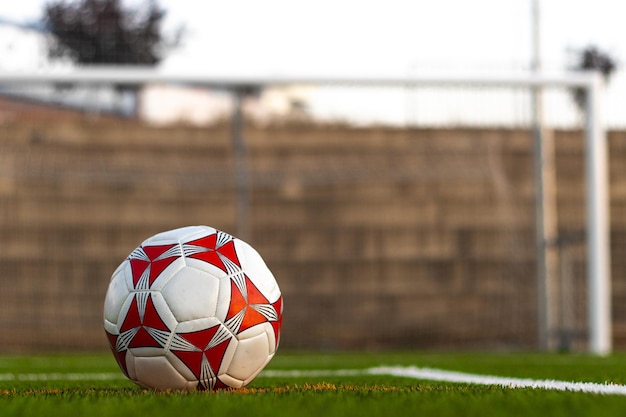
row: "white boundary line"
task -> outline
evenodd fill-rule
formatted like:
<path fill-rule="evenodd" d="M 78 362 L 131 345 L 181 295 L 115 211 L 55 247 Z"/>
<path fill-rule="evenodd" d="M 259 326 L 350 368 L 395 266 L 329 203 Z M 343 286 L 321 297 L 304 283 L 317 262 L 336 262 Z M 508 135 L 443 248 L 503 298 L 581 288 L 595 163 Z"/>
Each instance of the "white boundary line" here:
<path fill-rule="evenodd" d="M 372 374 L 387 375 L 425 380 L 482 385 L 494 385 L 509 388 L 526 388 L 590 393 L 599 394 L 626 395 L 626 386 L 612 383 L 574 382 L 554 380 L 538 380 L 527 378 L 515 378 L 473 374 L 436 369 L 411 367 L 380 367 L 368 369 Z"/>
<path fill-rule="evenodd" d="M 20 374 L 6 373 L 0 374 L 0 381 L 97 381 L 112 380 L 127 379 L 121 372 L 119 373 L 30 373 Z"/>
<path fill-rule="evenodd" d="M 542 380 L 526 378 L 516 378 L 474 374 L 429 368 L 407 367 L 377 367 L 361 370 L 332 370 L 324 371 L 320 370 L 300 371 L 265 371 L 259 376 L 272 377 L 321 377 L 371 375 L 381 375 L 401 377 L 423 380 L 480 385 L 493 385 L 508 388 L 526 388 L 589 393 L 598 394 L 626 395 L 626 386 L 610 383 L 574 382 L 554 380 Z"/>
<path fill-rule="evenodd" d="M 322 377 L 338 377 L 376 375 L 401 377 L 421 380 L 480 385 L 491 385 L 514 389 L 525 388 L 590 393 L 595 394 L 626 395 L 626 385 L 607 383 L 577 382 L 523 378 L 516 378 L 466 373 L 430 368 L 408 367 L 376 367 L 364 369 L 322 370 L 270 370 L 264 371 L 258 376 L 271 378 Z M 127 379 L 122 373 L 28 373 L 22 374 L 0 373 L 0 381 L 101 381 Z"/>

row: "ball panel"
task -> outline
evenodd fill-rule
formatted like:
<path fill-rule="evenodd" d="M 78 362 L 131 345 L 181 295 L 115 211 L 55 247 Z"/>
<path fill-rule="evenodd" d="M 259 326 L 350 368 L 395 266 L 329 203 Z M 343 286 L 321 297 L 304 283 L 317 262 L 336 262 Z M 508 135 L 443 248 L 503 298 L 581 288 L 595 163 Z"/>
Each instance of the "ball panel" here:
<path fill-rule="evenodd" d="M 111 280 L 117 275 L 121 272 L 119 271 L 124 268 L 124 262 L 122 262 L 116 269 L 113 273 L 111 277 Z"/>
<path fill-rule="evenodd" d="M 266 363 L 269 352 L 269 345 L 267 337 L 264 333 L 252 338 L 240 341 L 239 342 L 231 363 L 226 373 L 233 378 L 243 381 L 247 380 L 253 375 L 261 370 Z"/>
<path fill-rule="evenodd" d="M 163 355 L 158 357 L 134 357 L 134 363 L 137 381 L 142 385 L 157 390 L 182 389 L 186 387 L 188 382 L 169 362 Z"/>
<path fill-rule="evenodd" d="M 268 341 L 268 350 L 271 354 L 275 353 L 278 347 L 279 341 L 279 332 L 276 332 L 276 322 L 269 322 L 263 324 L 259 326 L 259 334 L 263 334 L 267 337 Z M 247 334 L 241 334 L 237 336 L 240 340 L 251 337 L 255 334 L 251 332 Z"/>
<path fill-rule="evenodd" d="M 172 332 L 177 324 L 176 320 L 170 311 L 163 297 L 159 292 L 153 291 L 149 292 L 134 292 L 125 302 L 120 315 L 119 325 L 120 339 L 118 350 L 145 347 L 163 349 L 167 344 Z"/>
<path fill-rule="evenodd" d="M 132 280 L 131 288 L 137 290 L 159 290 L 165 285 L 175 272 L 185 266 L 184 258 L 182 256 L 182 251 L 178 243 L 170 243 L 156 245 L 148 244 L 140 246 L 132 252 L 128 259 Z"/>
<path fill-rule="evenodd" d="M 222 324 L 220 320 L 215 317 L 206 317 L 182 322 L 178 323 L 175 329 L 175 333 L 188 333 L 197 331 L 209 328 L 218 325 Z"/>
<path fill-rule="evenodd" d="M 130 351 L 126 351 L 123 358 L 128 377 L 134 382 L 137 383 L 137 377 L 135 365 L 135 358 Z"/>
<path fill-rule="evenodd" d="M 270 324 L 272 326 L 273 346 L 271 341 L 271 345 L 274 347 L 269 351 L 275 353 L 279 346 L 282 329 L 283 317 L 284 305 L 282 296 L 280 296 L 272 305 L 274 309 L 277 313 L 278 317 L 276 321 L 271 321 Z"/>
<path fill-rule="evenodd" d="M 124 300 L 117 320 L 116 321 L 120 332 L 128 330 L 128 326 L 124 326 L 124 324 L 131 308 L 131 306 L 135 301 L 136 292 L 131 292 Z M 124 330 L 120 330 L 123 326 Z"/>
<path fill-rule="evenodd" d="M 275 308 L 246 274 L 230 277 L 230 299 L 228 300 L 229 306 L 224 323 L 234 333 L 238 335 L 247 330 L 267 322 L 275 322 L 279 320 L 279 315 Z M 258 330 L 255 330 L 255 334 L 258 334 Z"/>
<path fill-rule="evenodd" d="M 244 386 L 244 382 L 238 379 L 232 377 L 227 374 L 223 374 L 219 376 L 219 378 L 224 384 L 231 388 L 237 389 L 242 387 Z"/>
<path fill-rule="evenodd" d="M 130 263 L 127 258 L 120 264 L 119 269 L 123 269 L 123 275 L 125 278 L 126 285 L 129 291 L 131 291 L 134 289 L 132 272 L 130 264 Z"/>
<path fill-rule="evenodd" d="M 107 333 L 117 336 L 119 333 L 117 324 L 113 323 L 109 321 L 105 318 L 104 321 L 104 328 Z"/>
<path fill-rule="evenodd" d="M 165 353 L 165 356 L 170 363 L 174 369 L 176 369 L 179 374 L 189 382 L 194 383 L 194 389 L 198 382 L 197 378 L 191 370 L 176 354 L 169 350 Z"/>
<path fill-rule="evenodd" d="M 177 272 L 185 268 L 185 262 L 183 257 L 179 257 L 179 258 L 175 260 L 164 269 L 160 272 L 149 288 L 151 290 L 159 291 L 175 276 Z"/>
<path fill-rule="evenodd" d="M 188 321 L 198 319 L 205 317 L 211 317 L 215 315 L 217 304 L 219 284 L 219 280 L 213 276 L 203 271 L 194 268 L 184 267 L 176 273 L 162 289 L 163 296 L 170 310 L 178 322 Z"/>
<path fill-rule="evenodd" d="M 196 236 L 200 236 L 206 234 L 214 233 L 215 229 L 208 226 L 186 226 L 158 233 L 146 239 L 142 244 L 154 244 L 159 243 L 180 242 L 193 239 Z"/>
<path fill-rule="evenodd" d="M 271 330 L 266 332 L 266 335 L 268 339 L 268 350 L 272 356 L 276 351 L 278 346 L 279 340 L 279 336 L 276 336 L 274 329 L 272 328 Z"/>
<path fill-rule="evenodd" d="M 122 265 L 116 272 L 111 279 L 105 298 L 104 307 L 104 318 L 113 324 L 118 322 L 120 312 L 123 304 L 130 292 L 125 274 L 125 269 Z"/>
<path fill-rule="evenodd" d="M 137 347 L 135 348 L 130 348 L 128 349 L 134 357 L 159 357 L 164 355 L 166 351 L 162 348 L 154 347 Z"/>
<path fill-rule="evenodd" d="M 236 338 L 240 341 L 250 339 L 256 337 L 260 335 L 264 335 L 272 331 L 270 323 L 263 322 L 238 333 Z"/>
<path fill-rule="evenodd" d="M 189 381 L 197 380 L 204 389 L 212 388 L 216 377 L 227 369 L 238 344 L 233 334 L 215 318 L 208 318 L 180 324 L 172 338 L 167 356 L 171 363 Z"/>
<path fill-rule="evenodd" d="M 227 315 L 229 310 L 231 297 L 231 278 L 227 277 L 219 279 L 219 285 L 215 316 L 217 318 L 222 322 L 226 322 Z"/>
<path fill-rule="evenodd" d="M 194 239 L 182 242 L 182 247 L 186 258 L 189 262 L 196 261 L 193 265 L 201 269 L 204 269 L 218 277 L 226 276 L 241 271 L 241 266 L 239 258 L 234 245 L 236 239 L 224 232 L 214 230 L 210 233 L 205 234 Z M 197 261 L 203 262 L 199 265 Z"/>
<path fill-rule="evenodd" d="M 127 350 L 124 349 L 118 350 L 118 346 L 119 336 L 117 332 L 113 333 L 105 330 L 105 334 L 109 343 L 109 346 L 119 367 L 122 371 L 127 377 L 129 376 L 126 363 L 127 355 Z"/>
<path fill-rule="evenodd" d="M 243 382 L 244 386 L 246 386 L 250 384 L 260 373 L 271 360 L 275 354 L 271 353 L 273 354 L 268 355 L 264 363 Z"/>
<path fill-rule="evenodd" d="M 204 260 L 191 258 L 187 257 L 189 258 L 185 258 L 186 264 L 190 267 L 200 270 L 204 271 L 209 274 L 219 279 L 223 278 L 228 276 L 228 273 L 220 268 Z"/>
<path fill-rule="evenodd" d="M 198 386 L 198 382 L 196 381 L 188 381 L 183 389 L 186 391 L 196 391 Z"/>
<path fill-rule="evenodd" d="M 270 301 L 274 301 L 280 297 L 280 291 L 274 276 L 260 255 L 255 249 L 245 242 L 238 240 L 237 243 L 237 249 L 242 259 L 242 263 L 243 269 L 251 280 L 257 287 Z"/>

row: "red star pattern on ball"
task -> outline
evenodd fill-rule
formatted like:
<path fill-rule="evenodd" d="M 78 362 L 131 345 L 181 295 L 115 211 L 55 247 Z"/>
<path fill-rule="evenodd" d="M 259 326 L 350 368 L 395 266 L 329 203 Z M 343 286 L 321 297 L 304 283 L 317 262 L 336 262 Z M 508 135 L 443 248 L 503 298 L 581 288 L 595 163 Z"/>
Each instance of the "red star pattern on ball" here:
<path fill-rule="evenodd" d="M 163 347 L 170 333 L 170 331 L 159 315 L 155 307 L 151 294 L 147 293 L 137 293 L 134 297 L 120 329 L 120 337 L 123 337 L 124 348 L 147 347 Z"/>
<path fill-rule="evenodd" d="M 227 349 L 233 336 L 226 328 L 220 324 L 203 330 L 185 333 L 176 333 L 171 344 L 170 349 L 191 371 L 197 379 L 199 389 L 214 389 L 227 386 L 221 382 L 217 376 Z"/>
<path fill-rule="evenodd" d="M 136 289 L 149 289 L 161 273 L 173 262 L 180 256 L 180 251 L 177 244 L 167 244 L 169 245 L 141 246 L 131 253 L 129 258 L 132 274 L 133 287 Z"/>
<path fill-rule="evenodd" d="M 240 275 L 231 279 L 231 298 L 228 312 L 226 318 L 226 325 L 237 334 L 244 331 L 249 328 L 262 323 L 269 322 L 278 322 L 279 316 L 276 309 L 246 275 Z"/>
<path fill-rule="evenodd" d="M 120 368 L 127 377 L 129 376 L 127 368 L 126 359 L 126 349 L 120 351 L 116 350 L 117 342 L 119 336 L 112 334 L 105 330 L 106 335 L 109 342 L 109 345 L 118 364 Z"/>
<path fill-rule="evenodd" d="M 277 349 L 280 341 L 280 334 L 282 329 L 283 313 L 283 303 L 282 296 L 274 303 L 272 303 L 272 306 L 277 313 L 278 317 L 277 320 L 271 321 L 270 322 L 273 328 L 274 332 L 276 347 Z"/>
<path fill-rule="evenodd" d="M 191 258 L 202 260 L 215 266 L 228 273 L 241 270 L 241 265 L 235 249 L 234 241 L 233 237 L 223 232 L 217 232 L 183 244 L 186 255 Z"/>

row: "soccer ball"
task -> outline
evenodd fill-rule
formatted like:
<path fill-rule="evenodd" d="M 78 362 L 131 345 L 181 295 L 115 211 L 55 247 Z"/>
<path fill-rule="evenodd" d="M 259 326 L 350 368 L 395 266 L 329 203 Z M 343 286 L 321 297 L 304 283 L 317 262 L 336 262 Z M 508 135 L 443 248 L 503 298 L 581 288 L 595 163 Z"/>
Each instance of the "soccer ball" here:
<path fill-rule="evenodd" d="M 273 275 L 257 251 L 248 244 L 226 233 L 207 226 L 190 226 L 161 233 L 147 239 L 129 255 L 113 273 L 104 302 L 104 327 L 111 349 L 120 368 L 129 379 L 143 387 L 160 390 L 211 390 L 221 388 L 240 388 L 251 382 L 274 356 L 279 344 L 282 321 L 283 305 L 280 289 Z"/>

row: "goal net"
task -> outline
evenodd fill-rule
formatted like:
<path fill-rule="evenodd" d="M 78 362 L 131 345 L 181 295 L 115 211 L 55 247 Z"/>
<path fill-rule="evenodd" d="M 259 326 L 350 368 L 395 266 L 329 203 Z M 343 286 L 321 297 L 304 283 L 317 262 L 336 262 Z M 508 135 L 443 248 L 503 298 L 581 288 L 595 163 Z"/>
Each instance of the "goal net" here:
<path fill-rule="evenodd" d="M 368 79 L 258 78 L 235 79 L 163 74 L 147 70 L 84 69 L 61 73 L 0 74 L 0 331 L 3 349 L 93 349 L 107 346 L 101 326 L 103 295 L 114 268 L 144 239 L 160 231 L 191 224 L 207 224 L 245 239 L 261 252 L 281 286 L 286 303 L 282 346 L 295 349 L 480 348 L 534 349 L 539 346 L 607 352 L 624 341 L 626 316 L 617 305 L 610 316 L 610 298 L 619 299 L 623 290 L 617 280 L 610 290 L 611 266 L 616 280 L 625 265 L 616 253 L 623 238 L 618 220 L 612 224 L 613 245 L 608 247 L 608 215 L 607 146 L 624 147 L 625 133 L 612 132 L 607 143 L 600 109 L 602 86 L 596 75 L 373 78 Z M 542 136 L 549 152 L 537 163 L 531 96 L 541 87 L 545 122 Z M 537 170 L 547 163 L 554 154 L 554 182 L 539 210 Z M 538 236 L 537 219 L 549 210 L 553 236 Z M 576 88 L 586 92 L 587 104 L 578 109 L 570 93 Z M 614 198 L 612 208 L 619 220 L 624 205 Z M 620 153 L 611 153 L 611 166 L 620 167 Z M 619 184 L 622 170 L 614 169 L 612 180 Z"/>

